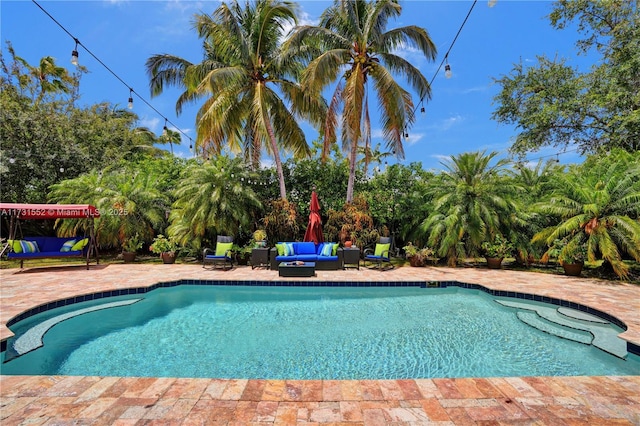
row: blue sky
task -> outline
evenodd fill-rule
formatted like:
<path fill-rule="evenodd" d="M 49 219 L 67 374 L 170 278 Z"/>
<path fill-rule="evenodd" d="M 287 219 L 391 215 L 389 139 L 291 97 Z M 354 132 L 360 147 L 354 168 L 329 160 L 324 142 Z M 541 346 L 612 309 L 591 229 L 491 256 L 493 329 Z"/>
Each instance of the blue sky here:
<path fill-rule="evenodd" d="M 436 62 L 428 62 L 409 49 L 398 52 L 412 61 L 430 81 L 433 77 L 432 99 L 425 103 L 426 114 L 419 113 L 405 144 L 405 163 L 419 161 L 425 169 L 441 169 L 440 161 L 452 155 L 477 150 L 497 151 L 504 157 L 518 131 L 512 126 L 500 125 L 490 118 L 494 109 L 493 98 L 500 88 L 492 80 L 509 73 L 515 63 L 534 64 L 537 55 L 567 57 L 569 64 L 585 69 L 589 66 L 588 58 L 576 55 L 574 45 L 578 35 L 575 29 L 554 30 L 546 17 L 551 11 L 552 3 L 548 1 L 514 1 L 498 0 L 493 8 L 484 0 L 477 2 L 448 57 L 453 74 L 450 79 L 445 78 L 443 69 L 436 71 L 472 5 L 472 1 L 428 1 L 404 0 L 402 17 L 389 23 L 388 29 L 405 25 L 419 25 L 427 30 L 439 50 Z M 219 5 L 218 1 L 184 1 L 95 0 L 91 1 L 38 1 L 40 5 L 101 61 L 127 84 L 122 83 L 84 49 L 79 46 L 79 60 L 90 72 L 82 77 L 80 106 L 106 101 L 126 108 L 130 87 L 156 109 L 159 114 L 134 95 L 134 111 L 140 118 L 139 125 L 149 127 L 160 135 L 165 119 L 195 140 L 195 115 L 198 107 L 186 108 L 179 117 L 174 110 L 179 90 L 167 90 L 160 96 L 151 99 L 144 63 L 151 55 L 165 53 L 181 56 L 195 63 L 202 59 L 201 44 L 191 26 L 193 15 L 201 12 L 210 13 Z M 72 38 L 31 1 L 2 1 L 0 7 L 2 50 L 6 55 L 6 42 L 11 41 L 17 55 L 36 65 L 43 56 L 53 56 L 59 64 L 73 71 L 70 56 L 75 45 Z M 299 1 L 302 23 L 314 23 L 330 1 Z M 555 157 L 557 152 L 562 163 L 580 162 L 581 158 L 574 152 L 563 153 L 558 148 L 550 148 L 528 155 L 530 159 Z M 183 136 L 182 145 L 174 149 L 177 156 L 190 157 L 189 140 Z M 384 149 L 376 119 L 372 114 L 373 146 L 380 142 Z M 317 137 L 317 132 L 308 126 L 304 126 L 309 144 Z"/>

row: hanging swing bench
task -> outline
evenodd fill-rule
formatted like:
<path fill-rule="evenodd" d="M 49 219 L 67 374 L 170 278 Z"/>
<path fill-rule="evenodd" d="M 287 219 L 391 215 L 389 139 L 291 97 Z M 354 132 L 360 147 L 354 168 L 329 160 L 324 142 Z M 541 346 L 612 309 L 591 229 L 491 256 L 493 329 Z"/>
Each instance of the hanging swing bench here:
<path fill-rule="evenodd" d="M 98 209 L 90 205 L 28 204 L 0 203 L 0 215 L 9 220 L 9 234 L 7 240 L 3 242 L 1 255 L 6 255 L 7 259 L 20 260 L 20 268 L 23 268 L 24 260 L 51 258 L 86 258 L 87 270 L 92 259 L 94 256 L 97 264 L 99 263 L 97 244 L 95 237 L 94 218 L 100 216 Z M 45 237 L 39 236 L 29 237 L 17 236 L 19 229 L 21 235 L 20 220 L 44 220 L 46 219 L 86 219 L 85 235 L 76 237 Z"/>

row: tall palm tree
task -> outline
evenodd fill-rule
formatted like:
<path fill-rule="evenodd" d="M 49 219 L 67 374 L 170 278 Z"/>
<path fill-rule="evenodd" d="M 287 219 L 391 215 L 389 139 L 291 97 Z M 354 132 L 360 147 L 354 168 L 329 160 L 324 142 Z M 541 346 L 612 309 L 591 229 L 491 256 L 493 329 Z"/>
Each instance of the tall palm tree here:
<path fill-rule="evenodd" d="M 428 237 L 428 244 L 435 249 L 439 257 L 446 257 L 449 266 L 455 266 L 458 258 L 477 254 L 482 242 L 491 241 L 496 234 L 507 234 L 516 209 L 513 195 L 519 188 L 501 177 L 509 160 L 503 159 L 491 164 L 498 152 L 493 152 L 487 155 L 483 152 L 472 152 L 450 157 L 449 161 L 441 163 L 447 168 L 438 179 L 434 179 L 431 189 L 434 199 L 432 203 L 432 213 L 422 222 L 421 229 Z"/>
<path fill-rule="evenodd" d="M 324 142 L 323 159 L 328 155 L 330 145 L 335 143 L 340 119 L 342 147 L 348 154 L 350 165 L 346 200 L 349 204 L 353 198 L 357 152 L 360 144 L 364 145 L 365 153 L 370 148 L 371 126 L 369 112 L 369 77 L 373 83 L 373 90 L 380 106 L 382 129 L 387 148 L 394 152 L 399 159 L 404 157 L 402 138 L 407 127 L 414 122 L 414 105 L 411 95 L 392 75 L 397 74 L 405 78 L 422 100 L 430 98 L 430 85 L 420 70 L 393 51 L 403 47 L 417 48 L 429 61 L 436 57 L 436 48 L 425 29 L 417 26 L 405 26 L 386 31 L 388 19 L 400 17 L 402 9 L 397 0 L 335 0 L 333 5 L 323 13 L 318 26 L 302 26 L 297 28 L 289 40 L 289 48 L 311 61 L 303 74 L 302 83 L 306 90 L 313 93 L 319 93 L 328 85 L 339 79 L 331 100 L 324 126 Z"/>
<path fill-rule="evenodd" d="M 533 242 L 543 242 L 549 247 L 557 240 L 567 239 L 572 244 L 586 244 L 589 260 L 603 259 L 617 275 L 624 278 L 628 275 L 628 266 L 622 260 L 622 254 L 627 254 L 640 262 L 640 155 L 619 151 L 611 154 L 607 157 L 601 156 L 595 161 L 592 157 L 579 167 L 572 168 L 568 173 L 556 176 L 555 188 L 550 198 L 536 205 L 536 210 L 544 214 L 557 218 L 557 222 L 537 233 L 533 238 Z"/>
<path fill-rule="evenodd" d="M 327 106 L 321 96 L 310 97 L 295 80 L 301 69 L 300 64 L 281 55 L 281 45 L 285 27 L 297 21 L 296 10 L 293 3 L 276 0 L 259 0 L 243 7 L 236 1 L 221 4 L 212 15 L 201 14 L 196 16 L 194 25 L 203 41 L 204 59 L 199 65 L 172 55 L 155 55 L 147 60 L 146 66 L 151 79 L 152 95 L 161 94 L 165 85 L 179 86 L 185 89 L 176 103 L 176 109 L 179 114 L 183 105 L 204 98 L 204 102 L 197 114 L 197 133 L 196 144 L 208 157 L 218 154 L 226 147 L 233 152 L 244 151 L 254 167 L 258 166 L 263 149 L 273 157 L 278 174 L 281 198 L 286 200 L 286 190 L 280 154 L 281 148 L 290 151 L 297 158 L 309 156 L 310 151 L 297 120 L 303 118 L 320 127 Z"/>

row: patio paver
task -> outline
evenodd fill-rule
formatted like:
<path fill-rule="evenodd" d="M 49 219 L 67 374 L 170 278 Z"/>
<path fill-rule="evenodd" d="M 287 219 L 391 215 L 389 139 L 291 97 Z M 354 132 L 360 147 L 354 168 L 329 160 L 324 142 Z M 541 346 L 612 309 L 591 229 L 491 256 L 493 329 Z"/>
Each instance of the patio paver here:
<path fill-rule="evenodd" d="M 575 424 L 640 425 L 640 371 L 638 376 L 610 377 L 542 377 L 328 381 L 248 380 L 48 376 L 0 376 L 0 421 L 1 425 L 48 424 L 140 425 L 147 424 L 290 424 L 301 423 L 385 425 L 394 424 L 532 424 L 571 425 Z M 186 279 L 269 281 L 295 281 L 300 279 L 278 277 L 278 272 L 240 267 L 230 271 L 207 271 L 196 265 L 171 265 L 115 264 L 94 266 L 88 271 L 82 266 L 0 270 L 0 338 L 5 339 L 12 335 L 5 325 L 12 317 L 41 304 L 64 298 L 101 291 L 152 285 L 159 282 Z M 456 281 L 480 284 L 493 289 L 530 293 L 576 302 L 609 313 L 625 323 L 629 329 L 619 336 L 640 346 L 640 286 L 538 273 L 474 268 L 403 268 L 385 272 L 367 270 L 318 271 L 317 277 L 300 280 L 343 281 Z"/>

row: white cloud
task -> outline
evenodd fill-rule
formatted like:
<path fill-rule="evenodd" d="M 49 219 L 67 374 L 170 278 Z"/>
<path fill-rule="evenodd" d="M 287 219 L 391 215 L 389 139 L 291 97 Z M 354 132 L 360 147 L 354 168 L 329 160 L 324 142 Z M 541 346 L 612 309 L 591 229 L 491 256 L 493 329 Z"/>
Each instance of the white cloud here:
<path fill-rule="evenodd" d="M 146 117 L 141 119 L 140 120 L 140 127 L 145 127 L 156 133 L 160 128 L 160 121 L 161 121 L 159 117 Z"/>
<path fill-rule="evenodd" d="M 439 130 L 444 131 L 448 130 L 452 127 L 464 121 L 464 119 L 461 115 L 457 114 L 453 116 L 452 116 L 441 121 L 437 126 Z"/>

